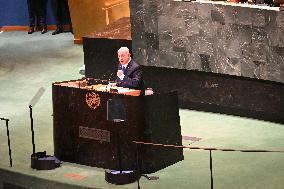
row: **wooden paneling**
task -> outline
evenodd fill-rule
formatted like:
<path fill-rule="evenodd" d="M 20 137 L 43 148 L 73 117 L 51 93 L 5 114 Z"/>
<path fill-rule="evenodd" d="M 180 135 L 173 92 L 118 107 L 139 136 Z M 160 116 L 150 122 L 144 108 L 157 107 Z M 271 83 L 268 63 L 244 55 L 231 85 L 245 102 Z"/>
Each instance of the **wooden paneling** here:
<path fill-rule="evenodd" d="M 125 17 L 130 17 L 129 0 L 117 0 L 113 1 L 109 0 L 79 0 L 81 1 L 75 0 L 69 0 L 69 5 L 70 13 L 72 21 L 74 36 L 77 39 L 81 38 L 93 32 L 101 29 L 105 27 L 109 21 L 110 23 L 120 18 Z"/>

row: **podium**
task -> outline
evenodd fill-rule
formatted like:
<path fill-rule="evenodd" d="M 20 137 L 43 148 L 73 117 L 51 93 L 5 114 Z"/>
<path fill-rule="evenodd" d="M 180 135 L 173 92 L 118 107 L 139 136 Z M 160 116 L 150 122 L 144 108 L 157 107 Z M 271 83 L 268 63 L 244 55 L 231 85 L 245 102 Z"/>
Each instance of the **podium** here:
<path fill-rule="evenodd" d="M 116 125 L 112 122 L 107 120 L 107 102 L 111 99 L 119 100 L 123 104 L 126 117 L 123 127 L 120 128 L 120 145 L 121 163 L 124 170 L 136 170 L 136 157 L 137 147 L 132 141 L 140 141 L 167 144 L 181 145 L 182 143 L 178 103 L 177 92 L 171 92 L 160 94 L 156 94 L 145 96 L 138 96 L 131 93 L 122 94 L 99 90 L 98 87 L 89 87 L 81 86 L 82 80 L 73 81 L 57 82 L 52 84 L 53 113 L 54 151 L 55 156 L 64 161 L 108 169 L 119 170 L 117 144 Z M 146 145 L 140 147 L 141 169 L 143 173 L 151 173 L 160 170 L 177 162 L 183 160 L 183 149 L 157 147 Z"/>

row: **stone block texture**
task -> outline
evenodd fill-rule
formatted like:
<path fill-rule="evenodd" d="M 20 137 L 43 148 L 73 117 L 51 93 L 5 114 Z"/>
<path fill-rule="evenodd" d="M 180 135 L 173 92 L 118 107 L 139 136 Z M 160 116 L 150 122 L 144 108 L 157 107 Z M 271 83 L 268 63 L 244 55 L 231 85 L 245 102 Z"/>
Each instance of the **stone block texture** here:
<path fill-rule="evenodd" d="M 183 69 L 224 74 L 247 77 L 284 83 L 284 78 L 283 74 L 284 66 L 284 13 L 274 9 L 269 9 L 253 7 L 245 7 L 215 3 L 187 2 L 168 0 L 137 0 L 130 1 L 132 32 L 132 40 L 134 57 L 141 65 Z"/>

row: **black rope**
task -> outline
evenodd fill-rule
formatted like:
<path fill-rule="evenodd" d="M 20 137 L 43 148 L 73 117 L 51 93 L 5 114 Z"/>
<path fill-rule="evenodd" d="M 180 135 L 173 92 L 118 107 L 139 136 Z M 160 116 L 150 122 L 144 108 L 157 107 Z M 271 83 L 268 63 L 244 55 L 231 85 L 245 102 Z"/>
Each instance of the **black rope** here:
<path fill-rule="evenodd" d="M 140 171 L 138 163 L 138 148 L 139 144 L 146 145 L 158 146 L 165 147 L 183 148 L 191 149 L 196 150 L 206 150 L 210 152 L 210 165 L 211 185 L 211 189 L 213 189 L 213 173 L 212 156 L 212 151 L 224 151 L 244 152 L 271 152 L 284 153 L 284 150 L 255 150 L 251 149 L 247 150 L 226 149 L 218 148 L 210 148 L 192 147 L 184 146 L 180 145 L 180 146 L 168 144 L 158 144 L 154 143 L 144 142 L 133 141 L 133 143 L 135 143 L 137 147 L 137 168 L 139 176 L 137 180 L 138 184 L 138 189 L 140 189 L 139 179 L 140 177 Z"/>
<path fill-rule="evenodd" d="M 284 150 L 256 150 L 252 149 L 246 150 L 227 149 L 217 148 L 210 148 L 194 147 L 182 146 L 182 145 L 180 146 L 168 144 L 164 145 L 166 144 L 161 144 L 151 143 L 143 142 L 133 141 L 134 143 L 139 144 L 148 145 L 157 146 L 168 147 L 181 148 L 185 148 L 195 150 L 199 150 L 216 151 L 227 151 L 244 152 L 271 152 L 284 153 Z"/>

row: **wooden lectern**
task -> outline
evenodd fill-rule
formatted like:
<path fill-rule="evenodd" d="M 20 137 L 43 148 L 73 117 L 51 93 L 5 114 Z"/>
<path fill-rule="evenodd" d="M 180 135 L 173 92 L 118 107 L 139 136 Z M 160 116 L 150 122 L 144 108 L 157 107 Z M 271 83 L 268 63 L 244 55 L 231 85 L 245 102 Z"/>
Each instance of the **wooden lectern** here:
<path fill-rule="evenodd" d="M 162 144 L 167 144 L 182 145 L 180 122 L 177 92 L 171 92 L 163 94 L 156 94 L 145 96 L 137 96 L 135 92 L 126 94 L 112 93 L 108 91 L 96 90 L 97 87 L 86 87 L 82 80 L 53 83 L 52 87 L 54 130 L 54 153 L 60 160 L 108 169 L 119 170 L 119 159 L 118 154 L 122 154 L 120 155 L 122 170 L 136 170 L 136 158 L 137 146 L 132 141 L 152 142 Z M 142 161 L 141 167 L 143 173 L 149 173 L 157 171 L 173 164 L 179 161 L 183 160 L 183 150 L 179 148 L 169 148 L 145 145 L 140 145 L 140 157 Z M 125 112 L 124 124 L 116 124 L 108 119 L 111 113 L 108 110 L 109 100 L 119 102 L 119 106 L 113 110 Z M 118 153 L 117 144 L 118 140 L 120 143 L 120 152 Z M 120 134 L 119 138 L 117 137 L 118 130 Z"/>

